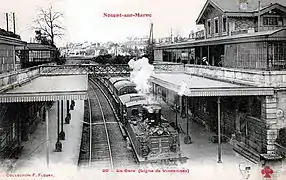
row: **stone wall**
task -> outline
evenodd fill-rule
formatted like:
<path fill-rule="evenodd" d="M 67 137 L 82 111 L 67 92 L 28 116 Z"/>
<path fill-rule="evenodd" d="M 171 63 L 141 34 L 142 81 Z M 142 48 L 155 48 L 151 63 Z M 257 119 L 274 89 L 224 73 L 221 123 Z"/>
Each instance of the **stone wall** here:
<path fill-rule="evenodd" d="M 278 136 L 278 133 L 280 129 L 286 127 L 285 118 L 284 111 L 285 113 L 286 107 L 286 92 L 284 91 L 279 91 L 273 96 L 266 96 L 265 100 L 263 103 L 263 109 L 264 113 L 263 115 L 266 120 L 267 128 L 267 153 L 275 153 L 276 149 L 275 148 L 275 142 Z"/>

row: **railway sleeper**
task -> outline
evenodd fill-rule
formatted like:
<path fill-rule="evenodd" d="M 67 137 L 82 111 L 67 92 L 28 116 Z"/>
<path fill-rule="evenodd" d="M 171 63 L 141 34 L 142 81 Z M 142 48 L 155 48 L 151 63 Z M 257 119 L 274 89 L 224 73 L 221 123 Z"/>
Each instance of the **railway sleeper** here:
<path fill-rule="evenodd" d="M 93 142 L 93 145 L 100 146 L 108 146 L 107 141 L 96 141 L 98 142 Z"/>

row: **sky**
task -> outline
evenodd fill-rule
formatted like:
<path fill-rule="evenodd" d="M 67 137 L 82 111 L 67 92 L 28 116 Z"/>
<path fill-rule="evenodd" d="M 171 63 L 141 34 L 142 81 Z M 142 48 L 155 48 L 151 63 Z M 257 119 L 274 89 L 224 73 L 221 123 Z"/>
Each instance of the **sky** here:
<path fill-rule="evenodd" d="M 149 35 L 151 21 L 153 25 L 154 38 L 157 38 L 170 36 L 171 28 L 174 35 L 188 36 L 191 30 L 198 30 L 195 22 L 206 0 L 24 0 L 0 0 L 0 28 L 6 29 L 5 12 L 15 12 L 16 18 L 16 33 L 20 35 L 22 39 L 29 42 L 31 37 L 34 37 L 34 30 L 31 29 L 33 22 L 36 18 L 40 8 L 46 8 L 52 5 L 55 10 L 64 14 L 62 22 L 65 28 L 65 36 L 61 39 L 56 39 L 56 45 L 63 45 L 69 42 L 81 42 L 88 41 L 95 42 L 118 41 L 124 41 L 128 37 L 141 37 Z M 112 14 L 117 13 L 125 14 L 132 13 L 136 13 L 151 14 L 151 17 L 103 17 L 104 13 Z M 10 21 L 10 26 L 12 31 L 12 24 Z"/>

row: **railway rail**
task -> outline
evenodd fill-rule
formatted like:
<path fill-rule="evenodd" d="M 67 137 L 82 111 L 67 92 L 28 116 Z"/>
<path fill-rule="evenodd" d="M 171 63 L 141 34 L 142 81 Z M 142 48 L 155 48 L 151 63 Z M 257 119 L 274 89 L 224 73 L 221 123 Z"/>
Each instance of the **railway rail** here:
<path fill-rule="evenodd" d="M 85 102 L 85 114 L 83 130 L 81 148 L 79 160 L 79 166 L 82 167 L 105 168 L 111 168 L 126 167 L 130 166 L 135 167 L 136 163 L 135 157 L 132 151 L 128 149 L 126 142 L 123 137 L 118 123 L 115 116 L 114 110 L 104 91 L 100 87 L 95 80 L 89 79 L 89 87 L 88 91 L 89 97 L 88 101 Z"/>

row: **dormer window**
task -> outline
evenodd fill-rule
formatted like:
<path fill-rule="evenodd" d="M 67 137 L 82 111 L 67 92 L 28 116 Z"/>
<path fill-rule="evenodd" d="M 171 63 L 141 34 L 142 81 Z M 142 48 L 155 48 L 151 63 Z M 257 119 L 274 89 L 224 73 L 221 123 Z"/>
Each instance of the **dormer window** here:
<path fill-rule="evenodd" d="M 209 20 L 211 19 L 207 20 L 207 34 L 210 35 L 211 33 L 211 20 Z"/>
<path fill-rule="evenodd" d="M 223 17 L 222 20 L 222 32 L 226 32 L 227 30 L 227 22 L 226 17 Z"/>
<path fill-rule="evenodd" d="M 215 18 L 214 21 L 214 30 L 215 32 L 213 33 L 218 34 L 219 32 L 219 23 L 218 18 Z"/>

